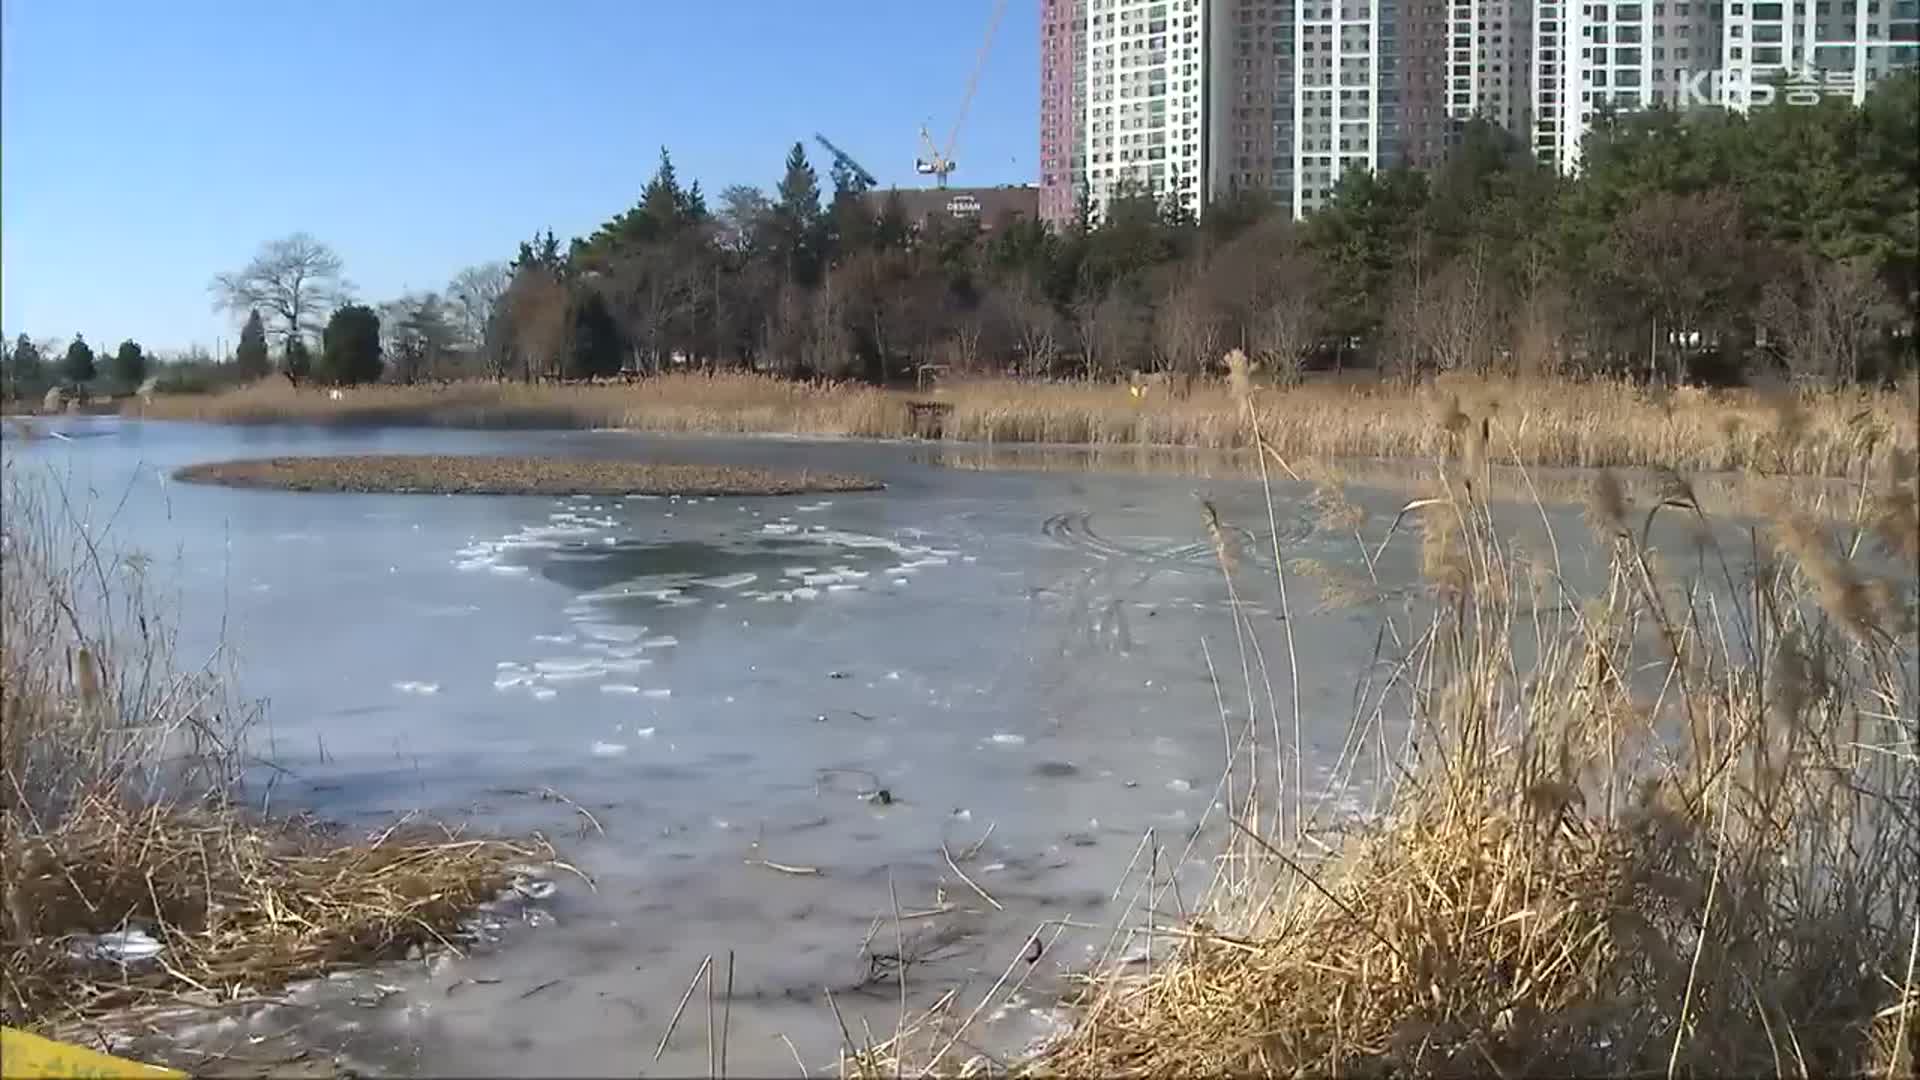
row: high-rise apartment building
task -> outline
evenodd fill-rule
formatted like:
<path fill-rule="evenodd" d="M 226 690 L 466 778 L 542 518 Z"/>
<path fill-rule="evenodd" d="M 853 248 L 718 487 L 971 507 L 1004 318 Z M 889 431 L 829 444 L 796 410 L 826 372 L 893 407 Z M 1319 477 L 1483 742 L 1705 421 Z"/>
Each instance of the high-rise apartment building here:
<path fill-rule="evenodd" d="M 1797 0 L 1791 3 L 1726 2 L 1719 46 L 1724 60 L 1723 96 L 1730 107 L 1744 108 L 1767 101 L 1775 93 L 1838 93 L 1860 102 L 1872 84 L 1897 69 L 1920 65 L 1920 0 Z"/>
<path fill-rule="evenodd" d="M 1267 189 L 1299 216 L 1322 206 L 1347 170 L 1438 165 L 1461 125 L 1477 118 L 1514 132 L 1542 160 L 1568 172 L 1578 168 L 1581 140 L 1601 113 L 1714 105 L 1743 110 L 1780 94 L 1799 104 L 1828 93 L 1861 100 L 1874 82 L 1897 69 L 1920 66 L 1920 0 L 1210 0 L 1042 0 L 1042 214 L 1064 221 L 1083 190 L 1098 207 L 1123 183 L 1163 196 L 1171 190 L 1195 213 L 1235 190 Z"/>
<path fill-rule="evenodd" d="M 1535 4 L 1530 0 L 1448 0 L 1447 54 L 1448 114 L 1459 122 L 1478 118 L 1512 132 L 1525 131 L 1533 113 L 1527 78 L 1533 47 L 1531 33 Z"/>
<path fill-rule="evenodd" d="M 1382 91 L 1383 146 L 1387 164 L 1404 163 L 1417 167 L 1436 167 L 1444 158 L 1450 132 L 1454 126 L 1450 105 L 1449 0 L 1382 0 L 1383 69 L 1391 76 Z"/>
<path fill-rule="evenodd" d="M 1838 94 L 1858 103 L 1878 80 L 1899 69 L 1920 66 L 1920 0 L 1790 0 L 1756 3 L 1744 0 L 1569 0 L 1539 4 L 1533 37 L 1536 63 L 1531 82 L 1535 108 L 1530 140 L 1541 158 L 1569 172 L 1579 166 L 1580 142 L 1601 109 L 1622 112 L 1649 107 L 1723 106 L 1740 112 L 1783 95 L 1791 104 L 1808 104 L 1824 94 Z"/>
<path fill-rule="evenodd" d="M 1293 91 L 1295 144 L 1292 204 L 1296 216 L 1321 206 L 1347 168 L 1377 168 L 1381 149 L 1381 49 L 1380 0 L 1295 0 L 1292 5 L 1298 58 Z"/>
<path fill-rule="evenodd" d="M 1042 219 L 1059 225 L 1073 218 L 1079 194 L 1085 183 L 1085 150 L 1082 139 L 1086 84 L 1082 71 L 1086 50 L 1086 14 L 1084 0 L 1041 0 L 1041 74 L 1039 214 Z"/>
<path fill-rule="evenodd" d="M 1209 158 L 1215 140 L 1209 130 L 1209 44 L 1210 14 L 1222 0 L 1081 0 L 1087 22 L 1082 70 L 1086 89 L 1080 142 L 1084 149 L 1085 186 L 1096 209 L 1105 205 L 1117 191 L 1131 189 L 1165 199 L 1170 193 L 1194 214 L 1203 213 L 1208 196 Z"/>
<path fill-rule="evenodd" d="M 1295 156 L 1293 152 L 1294 29 L 1291 0 L 1242 0 L 1238 3 L 1218 5 L 1211 22 L 1209 78 L 1214 91 L 1210 106 L 1210 132 L 1218 138 L 1209 156 L 1208 188 L 1214 199 L 1235 191 L 1291 191 Z"/>

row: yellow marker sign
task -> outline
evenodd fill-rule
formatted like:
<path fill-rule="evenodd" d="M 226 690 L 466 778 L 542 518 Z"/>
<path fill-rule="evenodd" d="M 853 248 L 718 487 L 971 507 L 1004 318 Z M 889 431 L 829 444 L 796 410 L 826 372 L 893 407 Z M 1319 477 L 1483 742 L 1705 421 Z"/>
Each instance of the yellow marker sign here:
<path fill-rule="evenodd" d="M 0 1079 L 17 1080 L 48 1078 L 138 1078 L 145 1080 L 187 1079 L 188 1073 L 126 1060 L 84 1048 L 61 1043 L 9 1028 L 0 1028 Z"/>

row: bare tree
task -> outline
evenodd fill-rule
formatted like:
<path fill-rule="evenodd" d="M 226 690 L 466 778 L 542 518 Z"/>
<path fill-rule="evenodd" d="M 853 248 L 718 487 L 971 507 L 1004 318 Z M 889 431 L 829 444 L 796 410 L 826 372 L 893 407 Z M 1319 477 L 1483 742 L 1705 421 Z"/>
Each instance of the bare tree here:
<path fill-rule="evenodd" d="M 639 369 L 655 373 L 664 369 L 668 359 L 691 335 L 691 324 L 703 301 L 712 297 L 703 266 L 677 243 L 657 243 L 641 246 L 615 258 L 601 277 L 601 287 L 633 348 Z"/>
<path fill-rule="evenodd" d="M 566 287 L 551 270 L 540 266 L 523 266 L 514 276 L 511 286 L 502 301 L 509 331 L 502 361 L 505 371 L 517 366 L 525 381 L 557 376 L 561 370 L 562 356 L 570 340 L 570 326 L 573 315 L 571 298 Z"/>
<path fill-rule="evenodd" d="M 1516 304 L 1510 335 L 1512 367 L 1520 374 L 1531 376 L 1551 376 L 1559 374 L 1568 362 L 1568 334 L 1570 297 L 1551 269 L 1548 252 L 1544 244 L 1528 243 L 1519 260 Z"/>
<path fill-rule="evenodd" d="M 1108 288 L 1083 288 L 1074 298 L 1071 311 L 1074 332 L 1081 354 L 1085 378 L 1090 382 L 1098 377 L 1106 360 L 1106 348 L 1110 335 L 1106 332 L 1108 323 L 1115 317 L 1115 290 Z"/>
<path fill-rule="evenodd" d="M 806 368 L 817 374 L 842 378 L 852 370 L 854 360 L 851 338 L 847 326 L 847 305 L 846 290 L 837 273 L 829 273 L 811 296 L 811 309 L 807 318 L 801 346 L 801 361 Z"/>
<path fill-rule="evenodd" d="M 1086 273 L 1083 267 L 1081 282 L 1070 311 L 1076 342 L 1081 351 L 1085 376 L 1090 380 L 1122 369 L 1149 347 L 1151 313 L 1143 302 L 1136 297 L 1125 280 L 1106 280 L 1100 275 Z"/>
<path fill-rule="evenodd" d="M 1274 269 L 1272 287 L 1262 306 L 1253 313 L 1247 333 L 1248 351 L 1261 367 L 1269 371 L 1277 385 L 1288 386 L 1298 383 L 1306 359 L 1327 329 L 1324 310 L 1314 290 L 1313 267 L 1311 259 L 1291 254 L 1283 258 Z"/>
<path fill-rule="evenodd" d="M 342 276 L 343 262 L 333 250 L 305 232 L 300 232 L 266 243 L 247 266 L 240 271 L 216 275 L 209 287 L 215 298 L 215 307 L 241 317 L 258 308 L 267 322 L 269 333 L 284 346 L 294 338 L 318 337 L 330 312 L 351 297 L 352 287 Z"/>
<path fill-rule="evenodd" d="M 1831 262 L 1803 256 L 1795 272 L 1768 283 L 1757 313 L 1771 349 L 1796 377 L 1834 384 L 1859 381 L 1862 359 L 1869 345 L 1898 318 L 1899 312 L 1888 289 L 1863 258 Z"/>
<path fill-rule="evenodd" d="M 1491 366 L 1496 317 L 1485 240 L 1477 241 L 1443 268 L 1434 281 L 1433 304 L 1420 331 L 1428 353 L 1441 371 L 1471 370 L 1484 375 Z"/>
<path fill-rule="evenodd" d="M 1282 386 L 1297 382 L 1305 361 L 1327 328 L 1319 286 L 1323 275 L 1315 258 L 1302 243 L 1297 225 L 1283 218 L 1269 218 L 1247 229 L 1222 248 L 1207 265 L 1204 287 L 1218 300 L 1221 342 L 1235 344 Z"/>
<path fill-rule="evenodd" d="M 1649 375 L 1658 368 L 1665 344 L 1672 345 L 1672 373 L 1677 382 L 1687 380 L 1687 354 L 1706 345 L 1717 321 L 1745 307 L 1743 292 L 1752 279 L 1738 197 L 1726 190 L 1684 195 L 1656 193 L 1635 204 L 1614 223 L 1606 242 L 1611 275 L 1645 320 L 1649 344 Z"/>
<path fill-rule="evenodd" d="M 1210 358 L 1220 351 L 1222 326 L 1217 307 L 1198 274 L 1183 275 L 1163 295 L 1154 316 L 1154 352 L 1157 370 L 1190 380 L 1203 372 Z"/>
<path fill-rule="evenodd" d="M 496 261 L 467 267 L 456 273 L 446 288 L 446 298 L 450 306 L 450 320 L 458 343 L 465 348 L 478 350 L 483 344 L 488 324 L 512 280 L 512 272 L 506 263 Z"/>
<path fill-rule="evenodd" d="M 1062 328 L 1059 316 L 1040 288 L 1029 276 L 1023 274 L 1007 285 L 1002 295 L 1002 305 L 1020 354 L 1025 373 L 1032 375 L 1045 375 L 1051 373 L 1060 353 Z"/>

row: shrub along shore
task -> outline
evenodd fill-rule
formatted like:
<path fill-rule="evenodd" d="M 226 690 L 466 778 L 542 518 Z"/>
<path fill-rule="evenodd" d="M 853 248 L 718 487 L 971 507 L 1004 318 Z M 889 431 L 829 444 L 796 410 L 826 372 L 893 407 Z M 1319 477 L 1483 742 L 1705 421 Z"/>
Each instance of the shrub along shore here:
<path fill-rule="evenodd" d="M 609 428 L 662 433 L 763 434 L 884 438 L 928 436 L 959 442 L 1240 449 L 1253 445 L 1247 407 L 1224 382 L 1199 382 L 1187 392 L 1156 384 L 1137 394 L 1128 384 L 999 380 L 961 381 L 923 394 L 844 383 L 801 382 L 750 374 L 681 374 L 623 383 L 531 384 L 474 380 L 443 385 L 358 387 L 338 395 L 270 380 L 216 395 L 167 397 L 129 406 L 130 413 L 152 418 L 237 423 L 294 423 L 495 428 Z M 1320 381 L 1263 392 L 1251 407 L 1265 443 L 1287 460 L 1365 458 L 1433 460 L 1453 452 L 1463 432 L 1486 426 L 1496 458 L 1530 466 L 1735 471 L 1814 476 L 1846 476 L 1916 448 L 1920 383 L 1892 391 L 1657 390 L 1622 380 L 1540 380 L 1457 377 L 1417 387 L 1382 380 Z M 916 414 L 916 402 L 940 406 Z"/>

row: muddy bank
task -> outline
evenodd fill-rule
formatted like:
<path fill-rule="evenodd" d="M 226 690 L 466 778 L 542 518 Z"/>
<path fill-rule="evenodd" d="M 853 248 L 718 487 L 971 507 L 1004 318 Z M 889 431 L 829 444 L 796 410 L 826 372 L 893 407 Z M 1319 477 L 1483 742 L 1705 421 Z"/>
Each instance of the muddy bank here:
<path fill-rule="evenodd" d="M 357 455 L 349 456 L 283 457 L 206 463 L 182 467 L 173 475 L 184 482 L 316 492 L 507 495 L 618 495 L 767 496 L 875 490 L 884 485 L 862 476 L 805 471 L 780 471 L 738 466 L 692 465 L 534 457 L 439 455 Z"/>

